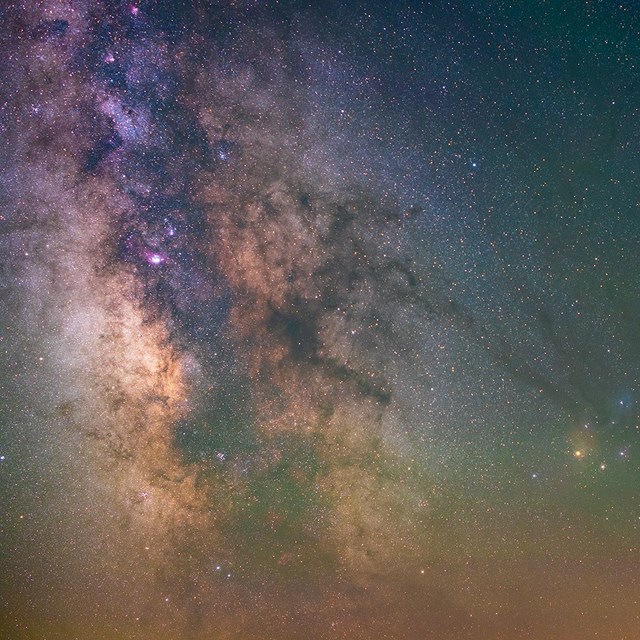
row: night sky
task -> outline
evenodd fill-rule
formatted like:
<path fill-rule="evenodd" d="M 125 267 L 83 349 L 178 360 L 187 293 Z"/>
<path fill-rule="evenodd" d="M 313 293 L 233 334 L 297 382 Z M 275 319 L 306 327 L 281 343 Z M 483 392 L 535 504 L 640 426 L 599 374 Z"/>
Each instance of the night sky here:
<path fill-rule="evenodd" d="M 640 4 L 632 0 L 441 0 L 414 2 L 247 0 L 17 0 L 4 0 L 0 14 L 0 639 L 16 640 L 638 640 L 640 623 Z"/>

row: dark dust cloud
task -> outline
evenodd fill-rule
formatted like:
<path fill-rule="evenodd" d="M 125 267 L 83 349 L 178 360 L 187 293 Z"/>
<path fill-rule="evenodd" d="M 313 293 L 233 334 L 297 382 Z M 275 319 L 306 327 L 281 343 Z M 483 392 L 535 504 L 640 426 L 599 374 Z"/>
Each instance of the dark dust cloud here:
<path fill-rule="evenodd" d="M 248 640 L 252 639 L 634 640 L 640 624 L 640 338 L 639 199 L 640 9 L 632 2 L 384 2 L 21 0 L 0 7 L 0 636 L 9 640 Z"/>

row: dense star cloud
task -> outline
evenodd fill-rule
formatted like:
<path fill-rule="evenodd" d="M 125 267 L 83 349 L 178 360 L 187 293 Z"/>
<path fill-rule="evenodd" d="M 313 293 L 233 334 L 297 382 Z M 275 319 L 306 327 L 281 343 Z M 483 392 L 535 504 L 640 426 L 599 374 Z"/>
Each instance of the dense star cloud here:
<path fill-rule="evenodd" d="M 1 7 L 0 158 L 0 636 L 13 640 L 88 638 L 122 639 L 435 638 L 446 640 L 635 638 L 640 620 L 639 367 L 640 231 L 637 190 L 640 11 L 620 3 L 399 3 L 195 2 L 20 0 Z"/>

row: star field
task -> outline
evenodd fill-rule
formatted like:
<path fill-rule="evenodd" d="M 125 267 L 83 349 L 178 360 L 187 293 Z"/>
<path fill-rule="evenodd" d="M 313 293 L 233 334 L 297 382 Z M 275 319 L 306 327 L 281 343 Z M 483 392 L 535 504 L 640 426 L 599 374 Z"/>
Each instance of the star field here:
<path fill-rule="evenodd" d="M 635 640 L 640 622 L 640 268 L 638 101 L 640 97 L 640 7 L 621 2 L 383 2 L 19 0 L 0 7 L 0 495 L 0 637 L 12 640 L 396 639 L 401 640 Z"/>

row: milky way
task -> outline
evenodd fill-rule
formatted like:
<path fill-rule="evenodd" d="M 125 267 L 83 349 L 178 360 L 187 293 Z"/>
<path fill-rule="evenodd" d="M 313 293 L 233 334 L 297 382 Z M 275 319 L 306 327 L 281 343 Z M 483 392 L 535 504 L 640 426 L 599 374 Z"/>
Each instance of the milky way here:
<path fill-rule="evenodd" d="M 0 450 L 2 638 L 188 639 L 363 638 L 514 639 L 635 638 L 640 617 L 638 410 L 640 339 L 638 332 L 637 100 L 638 80 L 637 10 L 608 3 L 522 10 L 468 3 L 415 3 L 391 7 L 242 1 L 177 3 L 62 0 L 21 1 L 2 7 L 0 210 Z"/>

